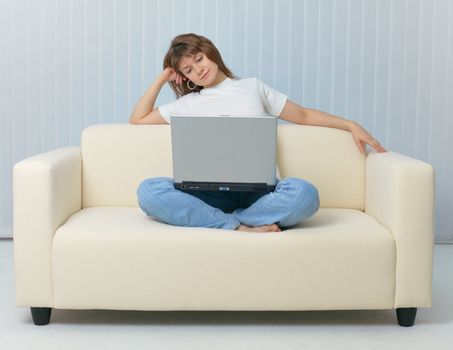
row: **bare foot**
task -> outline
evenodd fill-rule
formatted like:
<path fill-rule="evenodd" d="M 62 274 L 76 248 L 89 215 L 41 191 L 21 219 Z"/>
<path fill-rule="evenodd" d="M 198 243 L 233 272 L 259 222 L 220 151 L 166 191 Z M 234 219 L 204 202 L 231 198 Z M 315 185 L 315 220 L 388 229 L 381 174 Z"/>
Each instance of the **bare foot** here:
<path fill-rule="evenodd" d="M 240 224 L 235 230 L 241 231 L 254 232 L 279 232 L 282 230 L 276 224 L 259 226 L 254 227 L 243 225 L 245 224 Z"/>

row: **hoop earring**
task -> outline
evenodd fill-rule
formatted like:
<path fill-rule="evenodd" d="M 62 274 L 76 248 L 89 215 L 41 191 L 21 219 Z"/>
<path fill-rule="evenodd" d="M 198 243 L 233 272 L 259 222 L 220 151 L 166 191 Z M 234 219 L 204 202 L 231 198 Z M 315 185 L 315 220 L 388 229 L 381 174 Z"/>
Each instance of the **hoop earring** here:
<path fill-rule="evenodd" d="M 189 90 L 193 90 L 198 86 L 192 82 L 192 84 L 194 84 L 192 88 L 189 86 L 189 83 L 192 81 L 188 80 L 187 81 L 186 85 Z"/>

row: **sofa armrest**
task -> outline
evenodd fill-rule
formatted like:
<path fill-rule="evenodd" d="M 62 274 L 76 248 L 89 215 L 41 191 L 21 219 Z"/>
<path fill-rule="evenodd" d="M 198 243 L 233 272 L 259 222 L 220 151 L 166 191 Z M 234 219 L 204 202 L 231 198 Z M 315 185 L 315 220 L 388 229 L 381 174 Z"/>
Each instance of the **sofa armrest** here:
<path fill-rule="evenodd" d="M 13 170 L 13 225 L 14 255 L 16 286 L 16 302 L 18 306 L 53 307 L 52 258 L 52 244 L 54 233 L 71 215 L 81 209 L 81 156 L 79 147 L 68 147 L 37 155 L 16 163 Z"/>
<path fill-rule="evenodd" d="M 378 153 L 369 153 L 366 159 L 366 190 L 365 211 L 374 217 L 391 232 L 395 240 L 396 248 L 396 275 L 395 308 L 406 307 L 430 307 L 432 295 L 432 266 L 434 231 L 434 187 L 435 183 L 433 167 L 427 163 L 394 152 Z"/>

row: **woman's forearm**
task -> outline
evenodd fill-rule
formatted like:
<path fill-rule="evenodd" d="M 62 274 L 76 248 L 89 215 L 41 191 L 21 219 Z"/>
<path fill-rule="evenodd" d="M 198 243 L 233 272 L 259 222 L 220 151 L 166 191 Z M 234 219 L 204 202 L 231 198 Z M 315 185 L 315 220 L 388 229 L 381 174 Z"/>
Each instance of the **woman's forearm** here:
<path fill-rule="evenodd" d="M 367 144 L 373 147 L 377 152 L 386 152 L 386 150 L 376 139 L 357 123 L 353 121 L 317 110 L 307 108 L 303 108 L 299 115 L 299 123 L 309 125 L 331 127 L 345 130 L 351 132 L 354 141 L 362 154 L 366 153 L 365 148 Z"/>
<path fill-rule="evenodd" d="M 354 124 L 354 122 L 341 117 L 336 116 L 314 109 L 304 108 L 304 113 L 303 120 L 304 124 L 310 125 L 321 126 L 336 128 L 345 130 L 350 131 Z"/>
<path fill-rule="evenodd" d="M 158 77 L 154 82 L 148 89 L 145 93 L 139 100 L 133 110 L 131 114 L 129 119 L 129 123 L 133 123 L 143 118 L 153 110 L 156 100 L 161 89 L 165 85 L 166 81 L 162 77 Z"/>

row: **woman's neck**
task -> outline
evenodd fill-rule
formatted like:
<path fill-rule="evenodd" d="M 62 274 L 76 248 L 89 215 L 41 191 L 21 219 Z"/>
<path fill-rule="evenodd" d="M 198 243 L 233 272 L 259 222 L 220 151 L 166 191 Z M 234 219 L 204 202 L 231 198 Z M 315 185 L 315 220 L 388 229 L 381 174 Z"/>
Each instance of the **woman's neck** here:
<path fill-rule="evenodd" d="M 227 77 L 219 68 L 216 78 L 212 84 L 204 86 L 204 88 L 209 88 L 214 86 L 224 81 Z"/>

